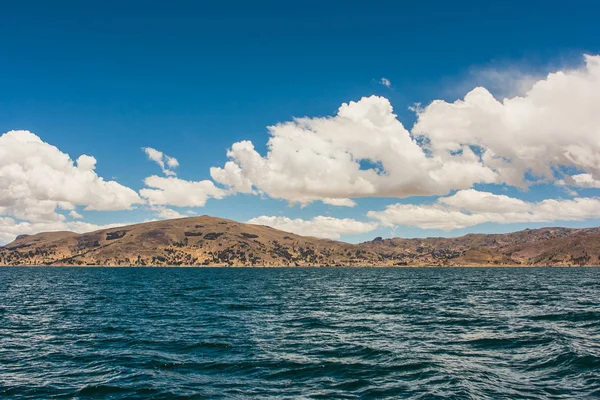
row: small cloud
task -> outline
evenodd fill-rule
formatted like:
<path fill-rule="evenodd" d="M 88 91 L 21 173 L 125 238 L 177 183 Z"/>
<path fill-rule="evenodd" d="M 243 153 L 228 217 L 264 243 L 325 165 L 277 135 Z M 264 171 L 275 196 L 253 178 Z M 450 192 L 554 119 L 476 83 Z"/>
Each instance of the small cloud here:
<path fill-rule="evenodd" d="M 156 217 L 160 219 L 172 219 L 183 218 L 187 216 L 172 209 L 162 206 L 150 206 L 151 210 L 155 212 Z"/>
<path fill-rule="evenodd" d="M 356 206 L 356 202 L 350 199 L 346 198 L 326 198 L 321 201 L 325 204 L 326 204 L 334 206 L 347 207 L 352 207 Z"/>
<path fill-rule="evenodd" d="M 174 172 L 173 169 L 179 166 L 178 159 L 169 156 L 158 150 L 149 147 L 145 147 L 141 149 L 147 154 L 149 160 L 153 161 L 158 164 L 161 168 L 164 174 L 168 176 L 176 176 L 175 170 Z"/>
<path fill-rule="evenodd" d="M 558 221 L 580 221 L 597 217 L 600 212 L 600 199 L 593 197 L 578 197 L 571 199 L 546 199 L 536 202 L 530 202 L 516 198 L 467 188 L 447 197 L 439 197 L 434 204 L 405 204 L 399 203 L 386 206 L 385 211 L 369 211 L 366 216 L 378 220 L 382 226 L 409 226 L 424 229 L 440 229 L 446 231 L 465 228 L 487 223 L 509 224 L 514 223 L 534 223 Z"/>
<path fill-rule="evenodd" d="M 391 81 L 388 79 L 384 77 L 382 77 L 379 82 L 381 84 L 389 88 L 390 86 L 391 88 Z"/>
<path fill-rule="evenodd" d="M 571 189 L 566 189 L 567 192 L 569 196 L 576 197 L 580 196 L 578 195 L 580 194 L 576 191 Z"/>
<path fill-rule="evenodd" d="M 76 211 L 74 210 L 73 210 L 69 212 L 69 214 L 72 218 L 77 219 L 81 219 L 84 217 Z"/>
<path fill-rule="evenodd" d="M 167 162 L 168 167 L 173 168 L 175 168 L 179 166 L 178 160 L 176 158 L 168 156 L 165 155 Z"/>
<path fill-rule="evenodd" d="M 420 112 L 424 111 L 425 107 L 422 106 L 422 103 L 418 102 L 417 102 L 412 105 L 408 107 L 409 110 L 417 114 L 422 113 Z"/>
<path fill-rule="evenodd" d="M 153 175 L 144 179 L 146 187 L 140 190 L 140 195 L 152 206 L 165 206 L 167 205 L 181 207 L 203 207 L 209 198 L 221 199 L 231 194 L 216 186 L 211 180 L 193 181 L 186 181 L 173 176 L 163 177 Z"/>
<path fill-rule="evenodd" d="M 287 232 L 291 232 L 299 235 L 312 236 L 331 239 L 338 239 L 343 235 L 351 235 L 368 233 L 378 228 L 378 223 L 372 222 L 364 222 L 349 218 L 343 218 L 343 219 L 326 216 L 317 216 L 309 220 L 299 218 L 293 219 L 287 217 L 277 216 L 269 216 L 263 215 L 247 221 L 250 224 L 265 225 Z"/>

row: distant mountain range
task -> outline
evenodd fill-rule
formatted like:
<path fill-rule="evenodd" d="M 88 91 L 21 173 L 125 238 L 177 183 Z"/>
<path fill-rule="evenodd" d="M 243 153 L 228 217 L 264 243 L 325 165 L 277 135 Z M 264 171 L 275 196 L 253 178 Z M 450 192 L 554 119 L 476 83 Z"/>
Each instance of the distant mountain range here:
<path fill-rule="evenodd" d="M 218 266 L 507 266 L 511 265 L 532 266 L 575 266 L 600 264 L 600 228 L 579 229 L 557 228 L 546 228 L 503 234 L 471 234 L 455 238 L 375 239 L 366 243 L 353 244 L 292 234 L 264 226 L 248 224 L 207 216 L 144 223 L 81 234 L 70 232 L 52 232 L 21 236 L 11 243 L 0 248 L 0 265 L 58 265 L 153 266 L 180 266 L 195 265 Z"/>

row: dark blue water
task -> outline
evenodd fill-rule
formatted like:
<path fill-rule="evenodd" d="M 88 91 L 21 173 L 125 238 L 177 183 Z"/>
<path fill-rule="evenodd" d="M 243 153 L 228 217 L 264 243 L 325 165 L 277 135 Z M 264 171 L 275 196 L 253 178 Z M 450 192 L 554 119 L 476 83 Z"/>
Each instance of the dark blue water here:
<path fill-rule="evenodd" d="M 0 397 L 29 398 L 352 398 L 402 398 L 545 399 L 600 398 L 600 268 L 472 269 L 290 269 L 0 268 Z"/>

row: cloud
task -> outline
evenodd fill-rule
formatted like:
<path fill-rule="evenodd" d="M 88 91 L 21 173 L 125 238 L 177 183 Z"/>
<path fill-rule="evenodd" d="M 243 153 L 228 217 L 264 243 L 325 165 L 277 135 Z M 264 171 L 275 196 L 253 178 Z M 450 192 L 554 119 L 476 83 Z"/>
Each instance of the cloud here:
<path fill-rule="evenodd" d="M 168 176 L 174 176 L 177 174 L 172 170 L 180 165 L 176 158 L 168 156 L 162 152 L 150 147 L 141 148 L 146 154 L 150 160 L 158 164 L 161 168 L 164 174 Z"/>
<path fill-rule="evenodd" d="M 387 206 L 384 211 L 370 211 L 366 216 L 378 220 L 385 225 L 393 225 L 412 226 L 427 229 L 440 229 L 446 231 L 468 227 L 489 222 L 504 224 L 513 223 L 527 223 L 561 221 L 577 221 L 600 216 L 600 198 L 577 198 L 570 200 L 562 200 L 548 199 L 538 202 L 528 202 L 515 198 L 470 189 L 459 191 L 452 196 L 440 198 L 432 205 L 395 204 Z"/>
<path fill-rule="evenodd" d="M 270 216 L 260 216 L 247 221 L 249 224 L 266 225 L 276 229 L 305 236 L 312 236 L 321 238 L 338 239 L 343 235 L 351 235 L 365 233 L 369 232 L 377 228 L 379 224 L 372 222 L 363 222 L 347 218 L 341 219 L 323 216 L 317 216 L 310 220 L 299 219 L 291 219 L 286 217 Z"/>
<path fill-rule="evenodd" d="M 383 197 L 405 197 L 419 195 L 443 195 L 454 189 L 466 189 L 477 183 L 491 183 L 496 181 L 497 175 L 493 170 L 483 165 L 478 155 L 466 145 L 459 153 L 429 156 L 397 119 L 388 100 L 382 97 L 370 96 L 359 101 L 343 104 L 335 117 L 317 118 L 298 118 L 288 122 L 269 127 L 268 153 L 263 157 L 256 151 L 252 142 L 244 141 L 234 143 L 227 153 L 230 160 L 221 168 L 211 167 L 211 177 L 217 182 L 227 186 L 234 192 L 266 194 L 274 198 L 284 199 L 292 203 L 306 204 L 318 200 L 334 205 L 349 206 L 355 205 L 351 198 L 376 196 Z"/>
<path fill-rule="evenodd" d="M 525 187 L 534 182 L 554 180 L 556 171 L 563 167 L 574 168 L 589 174 L 596 180 L 600 179 L 600 114 L 597 109 L 600 102 L 600 56 L 585 56 L 585 65 L 581 68 L 551 73 L 545 79 L 537 81 L 525 95 L 497 101 L 488 90 L 482 87 L 475 88 L 461 100 L 450 103 L 438 99 L 419 112 L 418 121 L 411 132 L 425 140 L 427 149 L 434 156 L 441 156 L 459 151 L 468 145 L 479 150 L 484 165 L 498 173 L 498 182 L 521 187 Z"/>
<path fill-rule="evenodd" d="M 381 84 L 389 88 L 390 86 L 391 88 L 391 81 L 388 79 L 384 77 L 382 77 L 379 82 Z"/>
<path fill-rule="evenodd" d="M 596 187 L 600 177 L 600 114 L 597 109 L 600 102 L 600 56 L 585 56 L 585 64 L 579 68 L 552 73 L 532 83 L 532 75 L 510 73 L 511 86 L 530 89 L 522 95 L 498 101 L 485 87 L 474 88 L 462 99 L 451 103 L 437 99 L 426 107 L 415 108 L 419 118 L 410 133 L 398 120 L 389 101 L 382 97 L 373 96 L 343 104 L 334 117 L 299 118 L 268 127 L 267 153 L 261 156 L 250 141 L 235 142 L 227 153 L 229 159 L 224 166 L 211 168 L 211 177 L 217 182 L 229 187 L 232 192 L 263 194 L 293 203 L 306 204 L 315 201 L 341 206 L 353 206 L 353 198 L 370 197 L 403 197 L 430 195 L 446 195 L 452 191 L 472 188 L 476 184 L 501 184 L 525 188 L 535 183 L 556 182 L 561 178 L 565 169 L 574 169 L 587 178 L 578 184 Z M 505 79 L 501 74 L 488 72 L 496 82 Z M 577 183 L 575 176 L 570 182 Z"/>
<path fill-rule="evenodd" d="M 10 131 L 0 136 L 0 215 L 35 222 L 61 222 L 65 217 L 56 210 L 74 211 L 77 206 L 82 206 L 86 210 L 125 210 L 143 202 L 135 191 L 114 181 L 106 181 L 95 173 L 96 158 L 88 155 L 81 155 L 74 163 L 68 154 L 62 152 L 56 147 L 44 142 L 36 135 L 28 131 Z"/>
<path fill-rule="evenodd" d="M 150 205 L 169 205 L 183 207 L 200 207 L 205 205 L 206 201 L 210 198 L 222 199 L 228 195 L 226 191 L 215 186 L 213 182 L 209 180 L 197 181 L 188 181 L 173 177 L 161 177 L 155 175 L 145 178 L 144 182 L 149 188 L 140 189 L 140 195 L 147 200 Z"/>
<path fill-rule="evenodd" d="M 179 163 L 177 159 L 173 157 L 167 156 L 165 156 L 167 161 L 166 163 L 169 168 L 175 168 L 179 166 Z"/>
<path fill-rule="evenodd" d="M 556 184 L 560 186 L 574 186 L 582 188 L 600 188 L 600 180 L 594 179 L 593 175 L 586 173 L 578 174 L 570 176 L 566 176 L 562 179 L 557 181 Z"/>
<path fill-rule="evenodd" d="M 76 211 L 75 210 L 71 210 L 69 213 L 69 215 L 73 218 L 77 219 L 81 219 L 84 217 Z"/>
<path fill-rule="evenodd" d="M 146 147 L 142 149 L 147 154 L 149 159 L 157 163 L 161 168 L 167 177 L 161 177 L 153 175 L 144 179 L 144 182 L 147 187 L 140 190 L 139 193 L 150 205 L 150 209 L 156 213 L 159 218 L 164 219 L 183 218 L 185 215 L 163 206 L 167 205 L 185 207 L 200 207 L 204 206 L 209 198 L 222 199 L 231 193 L 218 187 L 210 180 L 194 181 L 189 181 L 177 178 L 175 172 L 171 170 L 179 166 L 178 160 L 150 147 Z"/>
<path fill-rule="evenodd" d="M 169 208 L 162 206 L 151 206 L 151 210 L 153 210 L 154 211 L 156 216 L 160 219 L 175 219 L 188 217 L 189 215 L 184 214 L 180 213 L 179 212 Z"/>
<path fill-rule="evenodd" d="M 149 159 L 155 162 L 163 169 L 164 169 L 165 165 L 163 159 L 163 153 L 155 149 L 148 147 L 141 148 L 147 155 Z"/>
<path fill-rule="evenodd" d="M 324 198 L 320 200 L 325 204 L 327 204 L 335 206 L 339 206 L 352 207 L 356 206 L 356 202 L 350 199 L 346 198 Z"/>

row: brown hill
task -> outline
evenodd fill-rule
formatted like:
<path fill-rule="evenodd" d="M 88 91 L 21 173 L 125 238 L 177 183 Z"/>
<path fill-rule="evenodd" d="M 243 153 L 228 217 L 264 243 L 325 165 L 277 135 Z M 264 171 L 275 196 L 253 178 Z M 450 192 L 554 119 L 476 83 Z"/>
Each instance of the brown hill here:
<path fill-rule="evenodd" d="M 473 234 L 455 238 L 393 239 L 377 239 L 357 245 L 311 237 L 304 237 L 263 226 L 247 224 L 206 216 L 197 217 L 151 222 L 81 234 L 70 232 L 53 232 L 19 236 L 14 242 L 0 248 L 0 265 L 104 265 L 111 266 L 140 265 L 155 266 L 178 265 L 251 266 L 446 266 L 460 265 L 469 266 L 504 265 L 600 265 L 600 228 L 581 229 L 547 228 L 504 234 Z"/>
<path fill-rule="evenodd" d="M 542 228 L 540 229 L 531 229 L 505 234 L 469 234 L 461 237 L 445 238 L 406 239 L 398 238 L 384 240 L 378 239 L 363 244 L 386 260 L 393 259 L 399 265 L 457 265 L 470 266 L 493 265 L 557 265 L 568 266 L 600 264 L 600 228 L 575 229 L 563 228 Z"/>

